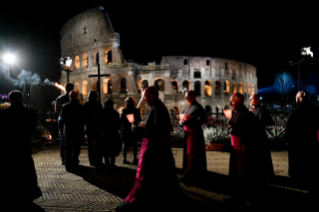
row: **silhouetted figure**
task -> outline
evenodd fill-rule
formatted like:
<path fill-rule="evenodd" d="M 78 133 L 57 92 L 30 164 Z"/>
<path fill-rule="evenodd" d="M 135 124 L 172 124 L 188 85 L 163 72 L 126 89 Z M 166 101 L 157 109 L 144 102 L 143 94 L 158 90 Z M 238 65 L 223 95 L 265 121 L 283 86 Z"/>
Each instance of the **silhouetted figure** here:
<path fill-rule="evenodd" d="M 113 100 L 109 99 L 107 100 L 106 100 L 104 104 L 104 108 L 102 120 L 102 132 L 103 134 L 100 149 L 101 154 L 102 158 L 100 158 L 100 162 L 101 164 L 104 157 L 105 161 L 105 165 L 110 168 L 114 168 L 115 166 L 115 157 L 119 155 L 120 148 L 121 144 L 119 139 L 120 121 L 119 113 L 115 110 L 114 109 L 114 104 Z M 111 162 L 108 160 L 111 159 Z"/>
<path fill-rule="evenodd" d="M 29 207 L 35 199 L 39 198 L 42 194 L 38 185 L 36 172 L 33 159 L 31 155 L 31 136 L 36 132 L 37 126 L 37 117 L 35 111 L 25 108 L 22 104 L 22 95 L 20 91 L 12 91 L 9 95 L 9 102 L 11 103 L 11 107 L 0 112 L 1 121 L 0 126 L 0 132 L 1 136 L 0 143 L 0 165 L 1 169 L 0 180 L 0 197 L 1 208 L 4 209 L 8 206 L 13 208 L 20 207 Z"/>
<path fill-rule="evenodd" d="M 319 108 L 308 101 L 308 93 L 301 91 L 296 94 L 296 102 L 298 106 L 294 110 L 289 117 L 288 120 L 285 133 L 285 140 L 289 143 L 288 155 L 289 175 L 297 181 L 299 181 L 306 186 L 309 190 L 311 195 L 315 195 L 318 196 L 319 163 L 319 146 L 317 132 L 319 124 Z"/>
<path fill-rule="evenodd" d="M 260 105 L 260 96 L 257 94 L 252 94 L 249 100 L 250 100 L 250 104 L 252 107 L 252 111 L 258 121 L 258 137 L 260 148 L 258 151 L 261 157 L 260 166 L 261 167 L 263 167 L 261 171 L 261 175 L 260 177 L 264 178 L 265 182 L 270 180 L 274 175 L 274 170 L 270 151 L 270 147 L 265 128 L 268 126 L 273 126 L 274 124 L 270 112 L 264 107 Z"/>
<path fill-rule="evenodd" d="M 79 164 L 79 158 L 81 145 L 83 145 L 85 137 L 84 135 L 85 113 L 84 106 L 79 104 L 79 96 L 77 92 L 71 90 L 70 95 L 71 101 L 67 103 L 62 106 L 62 120 L 64 124 L 64 129 L 63 136 L 64 134 L 66 152 L 65 153 L 65 165 L 69 167 L 76 166 Z"/>
<path fill-rule="evenodd" d="M 61 137 L 60 148 L 60 155 L 62 163 L 62 165 L 64 165 L 65 157 L 65 145 L 63 133 L 64 124 L 63 123 L 61 113 L 62 115 L 62 106 L 70 101 L 69 93 L 74 90 L 74 85 L 71 83 L 67 83 L 65 86 L 66 93 L 62 95 L 61 95 L 56 99 L 55 106 L 55 112 L 59 114 L 58 120 L 58 124 L 60 132 Z"/>
<path fill-rule="evenodd" d="M 151 108 L 144 127 L 140 125 L 131 127 L 133 131 L 135 131 L 144 133 L 137 171 L 134 185 L 130 193 L 123 203 L 117 209 L 117 211 L 164 211 L 173 207 L 179 197 L 180 190 L 175 170 L 175 165 L 173 155 L 170 146 L 170 134 L 172 128 L 168 111 L 166 107 L 161 100 L 158 99 L 158 90 L 154 87 L 149 87 L 145 93 L 145 101 Z"/>
<path fill-rule="evenodd" d="M 84 104 L 84 106 L 86 117 L 86 132 L 88 140 L 88 153 L 89 161 L 91 166 L 99 165 L 100 164 L 96 164 L 96 162 L 98 147 L 101 137 L 101 118 L 103 113 L 103 109 L 101 103 L 97 101 L 97 92 L 95 91 L 91 91 L 89 95 L 89 101 Z"/>
<path fill-rule="evenodd" d="M 186 176 L 182 179 L 187 183 L 191 183 L 202 177 L 207 170 L 206 155 L 204 136 L 203 134 L 202 125 L 208 121 L 207 116 L 202 106 L 196 101 L 195 96 L 195 92 L 191 90 L 185 93 L 185 99 L 188 105 L 184 108 L 183 114 L 185 115 L 184 119 L 180 121 L 180 124 L 184 126 L 184 130 L 185 134 L 184 139 L 183 165 L 184 175 Z"/>
<path fill-rule="evenodd" d="M 253 114 L 244 106 L 244 96 L 240 93 L 236 93 L 231 96 L 229 105 L 232 107 L 232 117 L 228 121 L 228 127 L 230 128 L 231 140 L 231 148 L 229 170 L 229 174 L 232 184 L 231 190 L 232 188 L 231 198 L 230 202 L 239 203 L 243 203 L 247 200 L 255 200 L 260 197 L 256 196 L 256 191 L 259 187 L 260 177 L 260 170 L 264 168 L 260 163 L 260 158 L 259 145 L 256 137 L 257 127 L 257 121 Z"/>
<path fill-rule="evenodd" d="M 121 126 L 122 124 L 121 138 L 123 142 L 123 149 L 122 147 L 123 155 L 123 163 L 126 164 L 128 163 L 127 158 L 127 152 L 128 144 L 131 142 L 133 146 L 133 157 L 134 155 L 133 164 L 137 165 L 138 161 L 137 156 L 137 144 L 138 138 L 136 133 L 132 132 L 131 127 L 132 127 L 132 123 L 130 123 L 127 117 L 127 115 L 132 114 L 134 115 L 134 121 L 133 125 L 139 125 L 137 124 L 141 122 L 141 117 L 139 109 L 135 108 L 136 107 L 135 103 L 135 99 L 132 97 L 127 97 L 125 100 L 125 105 L 126 105 L 125 109 L 122 110 L 121 117 Z"/>

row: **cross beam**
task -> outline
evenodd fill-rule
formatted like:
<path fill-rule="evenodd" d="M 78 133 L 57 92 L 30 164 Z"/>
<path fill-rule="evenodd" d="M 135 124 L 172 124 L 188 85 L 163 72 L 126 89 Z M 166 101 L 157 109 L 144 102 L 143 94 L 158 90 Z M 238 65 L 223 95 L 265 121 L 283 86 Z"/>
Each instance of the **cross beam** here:
<path fill-rule="evenodd" d="M 100 71 L 99 57 L 99 53 L 97 53 L 96 59 L 98 67 L 98 74 L 96 75 L 88 75 L 89 78 L 94 77 L 98 77 L 97 85 L 97 89 L 99 100 L 100 104 L 101 102 L 101 94 L 100 89 L 101 91 L 100 86 L 100 77 L 107 77 L 111 75 L 109 74 L 102 74 L 101 76 Z"/>

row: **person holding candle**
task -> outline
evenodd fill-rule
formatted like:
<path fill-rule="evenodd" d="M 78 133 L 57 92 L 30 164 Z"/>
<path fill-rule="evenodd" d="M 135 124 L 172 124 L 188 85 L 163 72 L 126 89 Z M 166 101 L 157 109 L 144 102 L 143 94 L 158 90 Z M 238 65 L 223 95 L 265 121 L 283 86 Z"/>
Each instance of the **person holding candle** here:
<path fill-rule="evenodd" d="M 127 152 L 128 144 L 131 142 L 133 146 L 133 154 L 134 158 L 133 160 L 133 164 L 137 165 L 138 161 L 137 156 L 137 144 L 138 138 L 136 133 L 132 132 L 131 128 L 133 124 L 134 125 L 139 125 L 137 124 L 141 122 L 141 117 L 139 109 L 135 108 L 136 106 L 134 97 L 127 97 L 125 100 L 125 107 L 122 111 L 120 120 L 122 128 L 121 133 L 121 139 L 123 143 L 122 151 L 123 155 L 123 164 L 128 164 L 127 157 Z M 132 120 L 128 120 L 128 115 L 132 115 Z"/>
<path fill-rule="evenodd" d="M 203 108 L 196 100 L 195 91 L 191 90 L 185 93 L 185 99 L 188 105 L 184 108 L 183 115 L 180 116 L 180 125 L 184 126 L 185 135 L 184 140 L 183 165 L 184 174 L 185 176 L 181 179 L 187 184 L 193 183 L 206 172 L 207 169 L 206 154 L 204 136 L 203 134 L 202 125 L 208 121 L 207 116 Z"/>
<path fill-rule="evenodd" d="M 172 131 L 172 127 L 168 111 L 166 107 L 158 97 L 158 90 L 154 87 L 148 87 L 145 92 L 145 101 L 151 108 L 144 126 L 140 125 L 139 126 L 133 125 L 132 128 L 133 131 L 143 133 L 144 140 L 143 138 L 140 154 L 135 181 L 133 188 L 125 200 L 116 210 L 119 211 L 164 211 L 175 206 L 176 205 L 176 201 L 179 197 L 180 193 L 179 185 L 175 170 L 175 164 L 170 145 L 170 132 Z"/>

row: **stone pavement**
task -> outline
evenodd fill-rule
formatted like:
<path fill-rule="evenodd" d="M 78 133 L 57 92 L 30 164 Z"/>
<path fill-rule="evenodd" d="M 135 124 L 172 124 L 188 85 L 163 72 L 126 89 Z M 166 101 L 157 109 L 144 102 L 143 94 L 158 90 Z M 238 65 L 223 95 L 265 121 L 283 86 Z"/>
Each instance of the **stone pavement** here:
<path fill-rule="evenodd" d="M 136 166 L 131 164 L 122 164 L 122 156 L 116 157 L 116 162 L 117 168 L 112 170 L 99 169 L 89 166 L 86 147 L 82 147 L 80 158 L 81 167 L 72 172 L 66 171 L 65 167 L 61 165 L 59 154 L 59 147 L 35 148 L 32 155 L 34 159 L 38 178 L 38 183 L 44 195 L 34 202 L 39 205 L 46 211 L 53 212 L 108 211 L 114 211 L 115 207 L 119 205 L 130 191 L 134 181 Z M 209 172 L 198 185 L 188 187 L 180 183 L 187 211 L 233 211 L 233 208 L 223 203 L 223 199 L 229 197 L 228 169 L 229 161 L 229 152 L 209 151 L 207 153 L 208 168 Z M 287 151 L 277 151 L 272 153 L 274 166 L 277 177 L 270 186 L 269 204 L 265 206 L 273 209 L 284 210 L 288 207 L 294 208 L 305 205 L 308 195 L 308 191 L 293 183 L 288 176 L 288 159 Z M 181 176 L 182 158 L 182 149 L 176 148 L 172 148 L 179 178 Z M 133 161 L 131 149 L 129 150 L 128 157 L 128 161 Z M 256 208 L 248 205 L 244 208 L 248 210 Z"/>

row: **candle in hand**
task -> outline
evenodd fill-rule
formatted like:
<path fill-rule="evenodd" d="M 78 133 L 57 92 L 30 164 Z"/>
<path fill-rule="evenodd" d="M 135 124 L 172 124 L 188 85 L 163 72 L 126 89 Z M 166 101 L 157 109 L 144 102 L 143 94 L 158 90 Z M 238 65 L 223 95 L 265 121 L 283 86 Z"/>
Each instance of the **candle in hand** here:
<path fill-rule="evenodd" d="M 130 114 L 126 115 L 127 118 L 130 123 L 133 123 L 135 121 L 134 116 L 134 114 Z"/>

